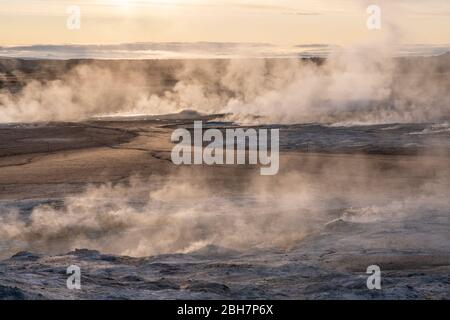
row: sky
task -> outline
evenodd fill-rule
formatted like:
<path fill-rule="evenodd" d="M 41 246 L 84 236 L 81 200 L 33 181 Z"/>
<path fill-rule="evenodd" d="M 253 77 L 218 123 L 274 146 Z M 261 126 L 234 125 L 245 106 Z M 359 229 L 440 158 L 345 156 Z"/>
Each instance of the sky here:
<path fill-rule="evenodd" d="M 370 2 L 362 0 L 102 0 L 0 0 L 0 46 L 48 44 L 109 44 L 143 42 L 221 42 L 262 43 L 288 46 L 314 44 L 347 45 L 393 35 L 403 43 L 411 44 L 436 45 L 450 44 L 450 0 L 374 0 Z M 367 15 L 366 10 L 370 3 L 379 5 L 382 11 L 382 29 L 376 32 L 368 30 L 366 26 Z M 77 5 L 81 11 L 80 29 L 70 30 L 67 26 L 67 7 Z"/>

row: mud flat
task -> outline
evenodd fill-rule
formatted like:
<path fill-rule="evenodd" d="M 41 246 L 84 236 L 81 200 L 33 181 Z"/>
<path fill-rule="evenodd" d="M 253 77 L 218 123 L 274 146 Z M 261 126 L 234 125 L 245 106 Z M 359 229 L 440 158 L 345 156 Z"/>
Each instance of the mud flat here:
<path fill-rule="evenodd" d="M 281 128 L 281 154 L 280 173 L 274 177 L 261 177 L 256 166 L 174 166 L 170 160 L 171 145 L 170 136 L 174 127 L 191 126 L 192 120 L 221 121 L 215 117 L 185 116 L 139 119 L 99 119 L 78 123 L 7 124 L 0 127 L 0 249 L 0 299 L 162 299 L 195 298 L 256 299 L 345 299 L 349 298 L 376 299 L 450 299 L 450 205 L 448 201 L 450 185 L 449 131 L 433 132 L 434 124 L 336 128 L 317 125 L 288 126 Z M 366 267 L 376 264 L 382 269 L 382 291 L 369 291 L 366 286 Z M 66 286 L 66 268 L 74 263 L 82 269 L 82 291 L 68 290 Z M 211 122 L 211 126 L 226 127 L 227 123 Z"/>

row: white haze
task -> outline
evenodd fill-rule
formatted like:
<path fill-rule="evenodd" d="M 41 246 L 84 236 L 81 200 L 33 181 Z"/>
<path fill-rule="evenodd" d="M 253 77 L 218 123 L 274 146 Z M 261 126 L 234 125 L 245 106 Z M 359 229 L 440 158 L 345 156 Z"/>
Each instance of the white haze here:
<path fill-rule="evenodd" d="M 19 92 L 13 94 L 6 90 L 0 91 L 0 122 L 71 121 L 77 121 L 100 115 L 115 114 L 164 114 L 189 109 L 205 113 L 231 113 L 231 119 L 241 122 L 292 123 L 319 122 L 332 123 L 373 123 L 438 121 L 450 115 L 450 94 L 445 89 L 449 79 L 435 76 L 440 72 L 436 65 L 422 61 L 404 76 L 401 72 L 398 59 L 393 58 L 390 45 L 376 46 L 367 45 L 333 52 L 322 66 L 311 61 L 292 59 L 269 60 L 259 59 L 240 59 L 217 61 L 186 60 L 180 68 L 176 68 L 173 75 L 177 83 L 163 92 L 155 92 L 154 87 L 159 85 L 144 72 L 131 64 L 123 64 L 107 66 L 86 62 L 59 76 L 57 80 L 32 80 Z"/>
<path fill-rule="evenodd" d="M 220 181 L 218 185 L 206 175 L 184 172 L 161 179 L 154 177 L 147 179 L 132 178 L 127 184 L 110 184 L 88 187 L 84 193 L 64 199 L 64 205 L 42 205 L 34 208 L 29 216 L 14 209 L 1 208 L 0 225 L 0 235 L 3 257 L 23 250 L 46 253 L 64 253 L 76 248 L 90 248 L 106 253 L 136 256 L 146 256 L 167 253 L 184 253 L 193 251 L 208 245 L 216 245 L 237 250 L 277 247 L 287 249 L 297 246 L 306 236 L 320 232 L 331 222 L 339 218 L 346 222 L 361 224 L 385 223 L 387 227 L 398 220 L 400 227 L 413 221 L 418 226 L 424 226 L 436 215 L 442 215 L 444 225 L 448 219 L 448 172 L 425 179 L 416 178 L 414 185 L 406 185 L 401 173 L 397 178 L 391 177 L 377 166 L 363 161 L 358 164 L 349 164 L 346 159 L 326 164 L 318 159 L 305 166 L 305 172 L 288 171 L 274 178 L 250 177 L 239 187 L 226 188 Z M 433 247 L 447 244 L 430 240 L 426 243 L 418 239 L 405 245 L 416 247 L 425 245 Z M 416 169 L 415 161 L 403 169 L 405 175 L 412 176 Z M 311 176 L 309 166 L 317 172 Z M 428 165 L 425 158 L 422 162 L 424 167 Z M 374 245 L 383 243 L 382 239 Z"/>

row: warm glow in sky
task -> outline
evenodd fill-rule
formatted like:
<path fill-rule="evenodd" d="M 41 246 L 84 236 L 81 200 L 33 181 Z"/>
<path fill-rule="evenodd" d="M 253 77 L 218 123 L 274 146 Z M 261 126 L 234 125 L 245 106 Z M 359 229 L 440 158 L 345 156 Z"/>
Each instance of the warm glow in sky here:
<path fill-rule="evenodd" d="M 157 42 L 191 42 L 200 41 L 223 42 L 261 42 L 288 45 L 299 44 L 322 43 L 344 45 L 392 33 L 404 43 L 437 44 L 450 44 L 450 0 L 444 0 L 375 0 L 368 2 L 364 0 L 89 0 L 0 0 L 0 45 L 36 44 L 90 43 Z M 379 4 L 382 9 L 384 25 L 381 32 L 369 32 L 366 27 L 366 6 L 372 3 Z M 66 27 L 67 9 L 71 5 L 78 5 L 82 13 L 80 30 L 70 30 Z"/>

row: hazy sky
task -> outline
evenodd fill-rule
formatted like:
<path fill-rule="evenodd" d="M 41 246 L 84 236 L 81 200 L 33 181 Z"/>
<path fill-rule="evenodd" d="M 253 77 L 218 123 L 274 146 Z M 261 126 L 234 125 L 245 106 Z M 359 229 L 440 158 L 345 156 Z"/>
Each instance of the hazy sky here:
<path fill-rule="evenodd" d="M 287 45 L 321 43 L 344 45 L 362 41 L 392 33 L 404 43 L 437 44 L 450 44 L 450 0 L 374 0 L 369 2 L 362 0 L 108 0 L 0 0 L 0 45 L 86 43 L 96 44 L 129 42 L 172 41 L 188 42 L 197 41 L 236 42 L 261 42 Z M 366 27 L 366 7 L 371 3 L 381 5 L 383 22 L 382 32 L 369 31 Z M 81 13 L 81 30 L 69 30 L 66 26 L 68 15 L 66 11 L 69 5 L 79 5 Z"/>

